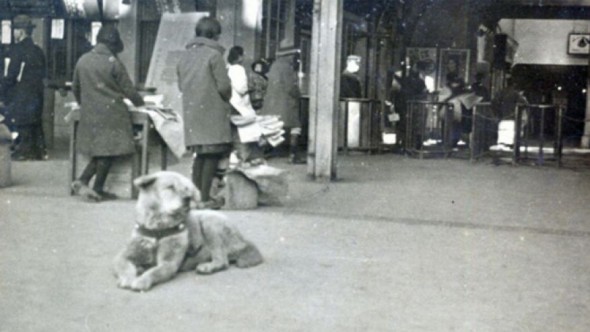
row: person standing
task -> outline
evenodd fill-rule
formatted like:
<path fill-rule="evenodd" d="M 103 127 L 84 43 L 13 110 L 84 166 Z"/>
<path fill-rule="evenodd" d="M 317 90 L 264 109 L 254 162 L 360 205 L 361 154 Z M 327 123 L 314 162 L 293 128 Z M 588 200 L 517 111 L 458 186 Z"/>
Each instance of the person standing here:
<path fill-rule="evenodd" d="M 492 100 L 491 105 L 492 111 L 495 115 L 498 126 L 497 143 L 509 146 L 514 145 L 514 132 L 516 129 L 516 116 L 515 118 L 516 108 L 520 105 L 524 105 L 529 104 L 522 91 L 518 89 L 517 85 L 512 78 L 508 78 L 507 81 L 506 87 L 499 91 Z M 522 112 L 521 125 L 520 129 L 522 133 L 528 119 L 526 112 Z"/>
<path fill-rule="evenodd" d="M 252 106 L 255 110 L 259 110 L 262 108 L 268 85 L 268 79 L 266 75 L 268 71 L 268 66 L 266 62 L 262 58 L 252 64 L 251 68 L 252 70 L 248 77 L 248 84 L 250 99 Z"/>
<path fill-rule="evenodd" d="M 483 82 L 485 78 L 485 74 L 481 72 L 477 72 L 475 76 L 475 81 L 473 82 L 471 86 L 471 90 L 475 93 L 475 95 L 479 96 L 482 98 L 481 102 L 489 102 L 490 100 L 490 94 L 488 89 L 484 84 Z"/>
<path fill-rule="evenodd" d="M 253 122 L 256 122 L 256 112 L 253 107 L 250 100 L 248 76 L 245 69 L 242 64 L 244 60 L 244 49 L 240 46 L 235 46 L 230 49 L 228 56 L 228 75 L 230 79 L 232 88 L 232 94 L 230 103 L 239 115 L 236 120 L 231 119 L 237 127 L 238 134 L 235 140 L 235 145 L 237 152 L 237 156 L 242 163 L 259 164 L 263 162 L 261 150 L 259 148 L 259 138 L 250 137 L 246 142 L 240 135 L 241 125 L 246 127 L 254 125 Z"/>
<path fill-rule="evenodd" d="M 360 65 L 361 57 L 357 55 L 348 55 L 345 70 L 342 72 L 340 82 L 340 98 L 362 98 L 362 88 L 360 79 L 358 73 L 360 69 Z"/>
<path fill-rule="evenodd" d="M 90 161 L 79 178 L 72 185 L 73 191 L 92 201 L 98 201 L 117 198 L 114 194 L 104 191 L 104 184 L 115 157 L 131 154 L 136 151 L 134 140 L 131 115 L 124 101 L 127 97 L 134 105 L 139 106 L 144 104 L 143 100 L 135 88 L 122 62 L 118 59 L 117 54 L 123 51 L 124 46 L 117 29 L 114 25 L 104 25 L 97 35 L 97 45 L 89 52 L 83 55 L 76 64 L 72 88 L 76 100 L 80 106 L 80 120 L 78 128 L 78 150 L 89 157 Z M 90 180 L 95 177 L 92 190 L 88 187 Z"/>
<path fill-rule="evenodd" d="M 298 61 L 298 53 L 292 53 L 292 54 L 280 56 L 272 63 L 268 76 L 268 86 L 262 109 L 259 112 L 260 115 L 277 115 L 284 124 L 284 128 L 290 134 L 289 143 L 289 162 L 293 164 L 304 164 L 305 160 L 300 157 L 298 149 L 299 139 L 302 133 L 302 128 L 299 112 L 299 107 L 300 91 L 298 85 L 297 69 Z"/>
<path fill-rule="evenodd" d="M 195 38 L 186 45 L 186 49 L 180 59 L 177 68 L 178 86 L 182 93 L 185 142 L 195 152 L 192 167 L 192 181 L 200 191 L 205 208 L 220 208 L 223 203 L 211 199 L 210 193 L 212 183 L 216 173 L 219 162 L 232 150 L 232 130 L 230 120 L 232 108 L 229 102 L 232 92 L 231 84 L 223 57 L 224 49 L 218 42 L 221 31 L 221 24 L 214 18 L 204 17 L 197 22 L 195 29 Z"/>
<path fill-rule="evenodd" d="M 6 76 L 2 78 L 0 83 L 6 99 L 6 106 L 3 111 L 6 118 L 6 123 L 13 132 L 17 132 L 18 136 L 12 157 L 15 160 L 43 160 L 47 158 L 45 142 L 42 126 L 42 119 L 44 86 L 43 81 L 46 76 L 46 63 L 45 56 L 41 48 L 33 43 L 31 35 L 35 26 L 27 15 L 18 15 L 13 20 L 13 32 L 15 44 L 11 46 L 8 56 L 9 63 Z"/>

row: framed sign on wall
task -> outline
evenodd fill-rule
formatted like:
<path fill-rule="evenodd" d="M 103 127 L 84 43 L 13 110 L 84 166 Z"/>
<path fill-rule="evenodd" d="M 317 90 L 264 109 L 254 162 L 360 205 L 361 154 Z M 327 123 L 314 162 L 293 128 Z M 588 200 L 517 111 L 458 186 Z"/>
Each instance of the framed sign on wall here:
<path fill-rule="evenodd" d="M 437 79 L 438 88 L 441 89 L 446 86 L 447 76 L 448 74 L 453 73 L 458 78 L 467 83 L 469 78 L 470 50 L 468 49 L 441 49 L 439 61 L 438 80 Z"/>
<path fill-rule="evenodd" d="M 590 33 L 571 33 L 568 37 L 568 54 L 573 55 L 585 55 L 589 54 L 590 50 Z"/>

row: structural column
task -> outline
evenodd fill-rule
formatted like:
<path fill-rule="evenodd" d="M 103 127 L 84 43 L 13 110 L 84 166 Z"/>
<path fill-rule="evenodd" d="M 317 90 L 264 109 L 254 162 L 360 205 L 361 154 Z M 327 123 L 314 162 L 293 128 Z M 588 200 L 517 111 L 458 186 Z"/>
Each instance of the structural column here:
<path fill-rule="evenodd" d="M 336 180 L 337 132 L 337 128 L 339 112 L 340 63 L 342 32 L 342 0 L 314 0 L 311 55 L 310 86 L 309 123 L 308 173 L 312 178 L 320 180 Z"/>
<path fill-rule="evenodd" d="M 587 77 L 586 100 L 586 107 L 584 127 L 584 133 L 582 137 L 581 144 L 581 148 L 590 148 L 590 56 L 589 58 L 588 73 Z"/>
<path fill-rule="evenodd" d="M 129 75 L 136 84 L 138 83 L 138 67 L 139 63 L 138 50 L 139 42 L 138 38 L 139 34 L 139 26 L 138 9 L 139 3 L 136 1 L 132 1 L 130 10 L 125 17 L 119 17 L 118 29 L 122 40 L 124 44 L 124 51 L 118 56 L 121 61 L 124 64 Z"/>

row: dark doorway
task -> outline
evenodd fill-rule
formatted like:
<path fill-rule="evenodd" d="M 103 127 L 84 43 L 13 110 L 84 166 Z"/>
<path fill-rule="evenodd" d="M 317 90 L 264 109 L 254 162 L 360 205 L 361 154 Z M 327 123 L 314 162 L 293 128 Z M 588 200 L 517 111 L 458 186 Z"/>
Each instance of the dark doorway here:
<path fill-rule="evenodd" d="M 587 75 L 588 70 L 586 66 L 531 65 L 524 65 L 520 64 L 513 67 L 512 72 L 512 76 L 515 81 L 525 92 L 525 94 L 530 103 L 541 104 L 546 104 L 556 102 L 556 98 L 567 98 L 567 108 L 565 114 L 563 125 L 563 136 L 566 143 L 578 144 L 583 134 L 586 103 Z"/>

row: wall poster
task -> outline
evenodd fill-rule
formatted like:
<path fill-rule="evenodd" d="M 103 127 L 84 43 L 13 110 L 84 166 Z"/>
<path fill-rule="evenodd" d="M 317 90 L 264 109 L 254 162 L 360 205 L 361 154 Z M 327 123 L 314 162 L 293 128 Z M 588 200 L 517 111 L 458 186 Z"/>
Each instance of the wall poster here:
<path fill-rule="evenodd" d="M 448 74 L 455 73 L 460 78 L 467 83 L 469 76 L 470 49 L 441 49 L 440 54 L 440 58 L 438 74 L 438 90 L 446 86 L 446 79 Z"/>

